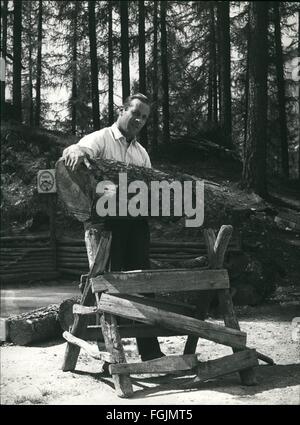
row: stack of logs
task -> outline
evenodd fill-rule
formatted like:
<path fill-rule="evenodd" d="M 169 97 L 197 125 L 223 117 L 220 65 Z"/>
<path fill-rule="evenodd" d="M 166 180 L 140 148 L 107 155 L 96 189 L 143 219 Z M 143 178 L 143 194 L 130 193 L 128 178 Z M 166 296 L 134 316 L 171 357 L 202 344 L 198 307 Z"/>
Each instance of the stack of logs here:
<path fill-rule="evenodd" d="M 0 276 L 2 282 L 16 281 L 14 280 L 19 277 L 23 280 L 54 278 L 58 276 L 55 264 L 55 260 L 53 250 L 51 247 L 49 234 L 39 234 L 35 235 L 4 236 L 0 238 Z"/>

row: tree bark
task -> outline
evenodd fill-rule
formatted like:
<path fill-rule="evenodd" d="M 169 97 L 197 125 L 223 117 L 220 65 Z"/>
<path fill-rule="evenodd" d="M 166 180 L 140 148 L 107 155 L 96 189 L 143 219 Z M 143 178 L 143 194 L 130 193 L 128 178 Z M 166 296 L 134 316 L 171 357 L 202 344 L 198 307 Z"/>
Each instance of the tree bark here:
<path fill-rule="evenodd" d="M 146 80 L 146 74 L 145 51 L 145 11 L 144 0 L 139 0 L 138 4 L 139 6 L 139 90 L 141 94 L 147 95 Z M 148 147 L 147 125 L 145 125 L 142 130 L 139 137 L 140 142 L 145 149 L 149 148 Z"/>
<path fill-rule="evenodd" d="M 142 195 L 142 203 L 146 204 L 147 214 L 155 219 L 164 222 L 176 221 L 185 216 L 185 208 L 177 209 L 175 215 L 174 191 L 170 190 L 170 210 L 167 215 L 162 213 L 162 190 L 157 194 L 152 182 L 177 182 L 182 189 L 181 193 L 184 192 L 184 182 L 190 181 L 191 191 L 186 193 L 187 198 L 194 204 L 197 195 L 198 203 L 201 199 L 201 192 L 196 193 L 196 182 L 200 181 L 188 175 L 180 173 L 167 174 L 158 170 L 130 165 L 126 165 L 121 162 L 97 159 L 90 162 L 89 169 L 82 163 L 76 171 L 72 172 L 65 166 L 64 162 L 61 158 L 56 165 L 56 174 L 58 195 L 64 203 L 70 213 L 80 221 L 85 221 L 96 218 L 99 222 L 99 217 L 96 212 L 95 207 L 97 201 L 101 195 L 96 194 L 96 187 L 99 182 L 106 180 L 110 181 L 116 185 L 120 185 L 119 178 L 120 173 L 126 173 L 128 186 L 131 182 L 139 180 L 145 183 L 147 188 L 146 193 Z M 221 190 L 218 186 L 209 182 L 205 181 L 204 192 L 204 225 L 218 226 L 228 220 L 228 216 L 232 211 L 234 202 L 230 194 Z M 152 206 L 151 191 L 153 191 L 155 199 L 158 195 L 158 213 L 155 215 L 151 210 Z M 128 193 L 127 186 L 122 190 L 121 195 L 125 194 L 129 201 L 136 195 L 132 193 Z M 118 208 L 119 192 L 116 192 L 116 216 L 118 216 Z M 181 205 L 181 201 L 179 197 L 175 200 Z M 235 214 L 243 214 L 243 210 Z M 182 202 L 184 202 L 184 196 L 182 196 Z"/>
<path fill-rule="evenodd" d="M 4 62 L 4 64 L 6 64 L 7 44 L 7 24 L 8 4 L 8 0 L 4 0 L 3 4 L 2 15 L 2 36 L 1 45 L 2 55 Z M 0 91 L 1 95 L 1 101 L 0 105 L 1 109 L 1 117 L 4 113 L 5 103 L 5 89 L 6 85 L 5 83 L 5 78 L 6 76 L 4 74 L 4 78 L 1 82 L 1 87 Z"/>
<path fill-rule="evenodd" d="M 13 102 L 15 118 L 17 121 L 22 122 L 22 103 L 21 72 L 22 66 L 21 62 L 22 42 L 22 0 L 14 0 L 14 11 L 13 34 L 13 92 Z"/>
<path fill-rule="evenodd" d="M 289 163 L 288 140 L 288 131 L 287 126 L 286 107 L 285 92 L 284 69 L 281 36 L 280 11 L 280 5 L 278 1 L 274 1 L 273 4 L 274 17 L 275 35 L 276 68 L 277 84 L 277 91 L 279 111 L 280 134 L 281 144 L 281 167 L 283 176 L 288 179 L 289 177 Z"/>
<path fill-rule="evenodd" d="M 151 148 L 154 153 L 157 149 L 158 143 L 158 80 L 158 43 L 157 39 L 158 33 L 158 17 L 157 15 L 158 3 L 159 2 L 155 1 L 153 7 L 153 63 L 152 86 L 152 92 L 153 90 L 152 97 L 153 104 L 152 113 L 152 139 Z"/>
<path fill-rule="evenodd" d="M 209 73 L 209 94 L 208 121 L 212 121 L 216 123 L 218 122 L 218 110 L 217 79 L 217 70 L 216 47 L 215 22 L 215 17 L 214 6 L 212 2 L 209 4 L 210 26 L 209 53 L 209 62 L 210 66 Z"/>
<path fill-rule="evenodd" d="M 74 12 L 73 10 L 74 15 L 73 22 L 73 35 L 72 58 L 72 80 L 71 115 L 71 130 L 72 134 L 76 134 L 77 107 L 77 96 L 78 98 L 77 89 L 77 47 L 78 33 L 77 35 L 78 18 L 79 2 L 75 1 L 74 6 Z"/>
<path fill-rule="evenodd" d="M 229 9 L 230 1 L 218 1 L 217 6 L 219 10 L 219 34 L 220 38 L 219 42 L 220 70 L 221 107 L 220 112 L 220 121 L 224 134 L 224 145 L 229 148 L 232 148 L 232 124 L 231 101 L 231 69 L 230 64 L 231 60 L 230 51 L 230 30 Z"/>
<path fill-rule="evenodd" d="M 169 113 L 169 81 L 168 58 L 168 47 L 167 36 L 166 21 L 167 1 L 163 0 L 160 3 L 161 30 L 161 56 L 162 78 L 162 85 L 163 97 L 162 101 L 163 123 L 163 139 L 164 143 L 170 143 L 170 133 L 169 124 L 170 120 Z"/>
<path fill-rule="evenodd" d="M 249 61 L 249 91 L 248 114 L 247 136 L 246 140 L 245 153 L 243 168 L 243 182 L 246 187 L 251 188 L 258 194 L 263 197 L 267 196 L 266 162 L 266 140 L 267 134 L 266 130 L 267 124 L 267 79 L 268 57 L 268 43 L 267 39 L 268 19 L 268 2 L 264 1 L 259 2 L 254 1 L 250 3 L 250 17 L 251 45 Z"/>
<path fill-rule="evenodd" d="M 109 84 L 108 91 L 108 98 L 109 120 L 109 125 L 112 125 L 114 122 L 114 88 L 113 71 L 114 73 L 113 66 L 113 31 L 112 12 L 113 10 L 111 0 L 108 3 L 108 86 Z"/>
<path fill-rule="evenodd" d="M 248 17 L 247 32 L 247 44 L 246 63 L 245 84 L 245 101 L 244 128 L 244 136 L 243 153 L 244 156 L 245 150 L 247 134 L 248 111 L 249 90 L 249 65 L 250 45 L 250 41 L 251 43 L 250 36 L 250 28 L 249 19 Z"/>
<path fill-rule="evenodd" d="M 38 44 L 37 61 L 37 65 L 36 88 L 36 94 L 35 117 L 35 124 L 38 128 L 40 125 L 41 103 L 41 85 L 42 63 L 42 40 L 43 36 L 42 32 L 43 16 L 43 9 L 42 0 L 39 0 L 38 19 Z"/>
<path fill-rule="evenodd" d="M 300 182 L 300 88 L 299 79 L 298 82 L 298 143 L 299 147 L 298 152 L 298 176 Z M 300 9 L 298 9 L 298 58 L 300 58 Z M 298 61 L 298 67 L 299 65 L 299 59 Z M 299 72 L 298 70 L 298 74 L 299 76 Z"/>
<path fill-rule="evenodd" d="M 94 131 L 99 130 L 100 128 L 100 118 L 99 101 L 98 78 L 98 68 L 97 55 L 96 32 L 95 9 L 95 0 L 88 1 L 89 25 L 89 33 L 90 49 L 91 71 L 91 80 L 92 102 L 93 126 Z"/>
<path fill-rule="evenodd" d="M 128 0 L 121 0 L 119 4 L 120 6 L 121 30 L 121 55 L 122 77 L 122 94 L 123 102 L 130 94 L 130 79 L 129 56 L 129 46 L 128 23 Z"/>
<path fill-rule="evenodd" d="M 9 338 L 14 344 L 21 345 L 26 345 L 37 342 L 48 341 L 57 338 L 61 336 L 61 328 L 58 319 L 58 315 L 59 305 L 53 304 L 24 314 L 9 317 L 8 320 Z"/>
<path fill-rule="evenodd" d="M 32 126 L 34 125 L 34 118 L 33 113 L 34 115 L 33 106 L 33 86 L 32 69 L 33 65 L 32 60 L 32 1 L 29 1 L 29 125 Z"/>

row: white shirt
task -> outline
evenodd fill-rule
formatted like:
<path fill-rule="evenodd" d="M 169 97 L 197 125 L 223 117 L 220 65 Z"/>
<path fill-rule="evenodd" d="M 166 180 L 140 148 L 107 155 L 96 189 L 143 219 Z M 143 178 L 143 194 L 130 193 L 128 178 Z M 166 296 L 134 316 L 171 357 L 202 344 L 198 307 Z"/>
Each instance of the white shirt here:
<path fill-rule="evenodd" d="M 81 150 L 87 153 L 93 159 L 98 158 L 115 160 L 130 164 L 151 168 L 151 162 L 148 154 L 144 147 L 134 138 L 129 144 L 126 139 L 122 134 L 115 123 L 111 127 L 107 127 L 84 136 L 75 146 L 79 146 Z"/>

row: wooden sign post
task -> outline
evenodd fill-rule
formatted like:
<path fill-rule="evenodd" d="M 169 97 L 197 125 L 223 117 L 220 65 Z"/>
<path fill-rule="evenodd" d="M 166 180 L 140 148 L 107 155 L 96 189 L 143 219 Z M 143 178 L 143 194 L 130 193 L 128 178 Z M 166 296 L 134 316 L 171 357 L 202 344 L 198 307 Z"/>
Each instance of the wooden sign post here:
<path fill-rule="evenodd" d="M 46 169 L 42 170 L 39 170 L 37 176 L 37 189 L 39 194 L 47 195 L 47 203 L 49 218 L 50 241 L 50 245 L 52 253 L 53 259 L 53 265 L 55 270 L 57 269 L 56 236 L 56 226 L 55 222 L 56 214 L 56 206 L 57 196 L 55 169 Z"/>

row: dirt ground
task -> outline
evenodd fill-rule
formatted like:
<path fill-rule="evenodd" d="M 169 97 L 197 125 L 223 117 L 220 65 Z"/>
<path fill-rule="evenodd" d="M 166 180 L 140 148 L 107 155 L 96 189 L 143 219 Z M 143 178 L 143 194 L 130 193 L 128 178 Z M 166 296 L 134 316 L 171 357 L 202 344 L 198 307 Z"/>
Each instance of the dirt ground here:
<path fill-rule="evenodd" d="M 300 405 L 300 339 L 292 324 L 292 319 L 300 315 L 300 303 L 291 303 L 290 305 L 268 304 L 258 307 L 240 307 L 238 313 L 241 329 L 247 332 L 247 345 L 273 358 L 276 364 L 271 366 L 261 362 L 256 371 L 259 382 L 257 386 L 247 387 L 240 384 L 238 374 L 233 374 L 206 382 L 187 390 L 180 387 L 192 376 L 142 375 L 132 377 L 134 393 L 131 399 L 122 399 L 115 394 L 111 377 L 104 376 L 101 372 L 102 363 L 91 358 L 81 351 L 75 372 L 62 372 L 61 368 L 66 344 L 63 339 L 28 347 L 15 346 L 6 343 L 1 346 L 1 405 L 28 405 L 32 404 L 53 405 L 186 405 L 203 405 L 207 404 L 220 405 L 258 405 L 262 404 L 273 405 Z M 204 361 L 230 354 L 231 349 L 212 342 L 200 339 L 197 348 Z M 172 355 L 182 353 L 186 337 L 185 336 L 159 338 L 164 354 Z M 127 361 L 139 361 L 134 339 L 126 339 L 124 343 Z M 218 319 L 208 319 L 214 323 L 222 323 Z"/>

